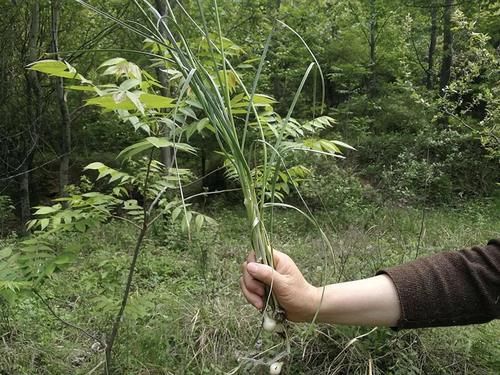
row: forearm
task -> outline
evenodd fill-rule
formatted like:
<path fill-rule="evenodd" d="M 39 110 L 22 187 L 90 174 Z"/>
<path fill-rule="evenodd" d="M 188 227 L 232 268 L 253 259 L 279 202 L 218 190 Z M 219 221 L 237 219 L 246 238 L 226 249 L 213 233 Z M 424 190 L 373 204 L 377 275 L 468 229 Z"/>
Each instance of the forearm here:
<path fill-rule="evenodd" d="M 402 328 L 416 328 L 483 323 L 500 317 L 500 240 L 491 240 L 486 247 L 475 247 L 459 251 L 440 253 L 405 264 L 383 270 L 380 275 L 368 279 L 329 285 L 324 290 L 324 294 L 321 299 L 322 288 L 317 288 L 312 299 L 316 311 L 320 305 L 317 321 L 338 324 L 373 326 L 386 326 Z"/>
<path fill-rule="evenodd" d="M 243 265 L 243 275 L 239 282 L 246 299 L 258 309 L 263 309 L 265 305 L 265 285 L 273 285 L 273 292 L 290 321 L 299 322 L 310 322 L 317 313 L 316 321 L 337 324 L 372 326 L 387 326 L 401 328 L 413 328 L 483 323 L 500 317 L 500 240 L 491 240 L 486 247 L 476 247 L 455 252 L 441 253 L 402 265 L 382 270 L 378 276 L 360 280 L 329 285 L 324 288 L 317 288 L 307 282 L 293 261 L 285 254 L 275 251 L 275 269 L 263 264 L 255 263 L 254 258 L 250 258 Z"/>
<path fill-rule="evenodd" d="M 395 286 L 389 277 L 385 275 L 381 275 L 370 278 L 348 282 L 328 285 L 324 288 L 317 288 L 313 302 L 316 311 L 319 305 L 317 321 L 325 323 L 367 326 L 386 326 L 393 327 L 397 325 L 401 315 L 401 310 L 399 300 Z"/>

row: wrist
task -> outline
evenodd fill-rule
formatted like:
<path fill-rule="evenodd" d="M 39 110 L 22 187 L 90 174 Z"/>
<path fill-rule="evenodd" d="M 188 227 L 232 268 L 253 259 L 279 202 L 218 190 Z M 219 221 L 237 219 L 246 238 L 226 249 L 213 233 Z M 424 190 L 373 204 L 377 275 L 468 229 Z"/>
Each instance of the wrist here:
<path fill-rule="evenodd" d="M 303 322 L 311 322 L 316 318 L 316 322 L 320 321 L 319 316 L 320 318 L 322 301 L 324 297 L 324 287 L 316 287 L 309 284 L 309 288 L 308 297 L 306 305 L 306 313 Z"/>

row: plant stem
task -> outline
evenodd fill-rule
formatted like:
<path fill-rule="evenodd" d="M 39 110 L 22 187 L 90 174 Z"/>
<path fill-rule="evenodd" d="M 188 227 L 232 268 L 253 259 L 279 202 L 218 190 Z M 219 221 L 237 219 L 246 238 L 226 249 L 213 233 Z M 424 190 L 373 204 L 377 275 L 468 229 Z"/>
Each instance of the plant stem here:
<path fill-rule="evenodd" d="M 73 328 L 78 331 L 79 331 L 89 338 L 97 342 L 104 347 L 106 346 L 104 342 L 84 329 L 74 324 L 63 319 L 59 316 L 45 299 L 35 290 L 33 290 L 33 292 L 47 308 L 50 313 L 58 320 L 69 327 Z"/>
<path fill-rule="evenodd" d="M 132 282 L 136 264 L 143 240 L 148 228 L 147 221 L 144 221 L 142 228 L 137 239 L 137 240 L 129 270 L 126 286 L 124 291 L 120 309 L 118 313 L 115 318 L 113 325 L 111 334 L 107 342 L 105 355 L 106 355 L 105 375 L 109 375 L 110 373 L 111 362 L 112 356 L 112 349 L 121 323 L 123 319 L 124 311 L 127 304 Z"/>
<path fill-rule="evenodd" d="M 255 190 L 248 189 L 243 189 L 245 198 L 244 202 L 247 210 L 248 219 L 251 226 L 251 243 L 256 255 L 257 261 L 270 266 L 274 268 L 272 249 L 268 235 L 263 222 L 257 201 Z M 284 320 L 284 317 L 278 302 L 272 291 L 272 284 L 271 287 L 266 287 L 265 290 L 266 309 L 271 313 L 271 317 L 279 322 Z"/>
<path fill-rule="evenodd" d="M 149 227 L 149 217 L 150 211 L 147 207 L 146 201 L 143 208 L 143 223 L 138 236 L 130 265 L 126 284 L 121 303 L 120 309 L 114 320 L 111 333 L 107 341 L 106 346 L 105 357 L 106 361 L 104 375 L 110 375 L 110 371 L 112 362 L 112 349 L 120 327 L 128 300 L 138 257 L 141 249 L 144 238 Z M 153 160 L 153 151 L 151 151 L 148 162 L 144 184 L 144 194 L 145 200 L 147 192 L 152 160 Z"/>

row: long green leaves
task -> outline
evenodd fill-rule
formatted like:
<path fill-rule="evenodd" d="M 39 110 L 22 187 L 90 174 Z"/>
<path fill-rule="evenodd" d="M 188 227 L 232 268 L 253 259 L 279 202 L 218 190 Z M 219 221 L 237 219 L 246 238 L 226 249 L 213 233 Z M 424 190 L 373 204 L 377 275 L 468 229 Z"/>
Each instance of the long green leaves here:
<path fill-rule="evenodd" d="M 215 131 L 215 136 L 224 155 L 241 186 L 250 232 L 251 242 L 258 260 L 273 267 L 273 256 L 271 243 L 264 222 L 264 207 L 293 207 L 274 201 L 278 186 L 278 178 L 288 181 L 296 188 L 293 178 L 284 162 L 284 153 L 296 149 L 305 150 L 330 155 L 340 152 L 337 143 L 311 139 L 293 143 L 288 139 L 291 134 L 300 135 L 328 126 L 334 121 L 325 116 L 305 124 L 303 130 L 292 116 L 302 92 L 314 69 L 318 69 L 322 83 L 322 107 L 325 94 L 322 71 L 315 56 L 300 35 L 282 21 L 274 21 L 273 30 L 266 40 L 251 88 L 247 89 L 243 79 L 231 64 L 223 35 L 217 0 L 213 0 L 212 16 L 216 29 L 214 35 L 210 32 L 203 2 L 196 0 L 200 23 L 196 21 L 178 1 L 177 8 L 194 30 L 198 32 L 206 49 L 202 58 L 184 34 L 184 30 L 168 3 L 168 16 L 162 16 L 149 1 L 132 1 L 144 17 L 147 27 L 121 20 L 116 22 L 140 36 L 147 32 L 147 39 L 162 46 L 166 52 L 157 57 L 171 63 L 184 76 L 185 82 L 181 95 L 185 94 L 187 85 L 206 116 L 206 121 Z M 277 117 L 275 123 L 261 116 L 257 102 L 260 97 L 256 93 L 260 77 L 271 45 L 272 35 L 279 26 L 294 33 L 303 43 L 313 60 L 307 67 L 284 119 Z M 279 320 L 283 318 L 271 287 L 268 291 L 268 303 L 265 314 Z M 145 147 L 159 147 L 149 139 L 124 152 L 133 153 Z M 232 90 L 229 77 L 236 82 L 240 93 L 232 97 Z M 258 172 L 251 162 L 253 153 L 258 153 Z M 317 225 L 311 214 L 295 208 L 305 214 Z M 96 13 L 115 20 L 112 16 L 100 11 Z M 76 1 L 94 10 L 86 2 Z M 184 145 L 178 143 L 175 148 L 181 150 Z M 244 115 L 244 121 L 239 120 L 236 115 Z M 250 130 L 254 131 L 253 138 L 249 136 Z M 176 113 L 180 98 L 175 107 Z"/>

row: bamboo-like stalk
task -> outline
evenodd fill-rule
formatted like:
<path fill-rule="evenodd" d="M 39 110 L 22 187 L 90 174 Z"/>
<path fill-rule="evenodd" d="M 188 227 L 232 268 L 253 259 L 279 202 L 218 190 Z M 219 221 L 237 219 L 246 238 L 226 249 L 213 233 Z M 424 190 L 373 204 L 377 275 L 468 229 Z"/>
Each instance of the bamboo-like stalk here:
<path fill-rule="evenodd" d="M 163 43 L 171 48 L 172 55 L 178 67 L 185 75 L 195 70 L 191 80 L 191 87 L 203 108 L 205 113 L 216 130 L 216 136 L 221 148 L 233 165 L 239 178 L 243 194 L 247 217 L 251 232 L 251 244 L 256 256 L 257 260 L 272 267 L 274 266 L 271 243 L 263 221 L 262 211 L 263 206 L 264 190 L 259 201 L 256 187 L 252 177 L 250 167 L 244 153 L 244 144 L 239 140 L 230 107 L 229 90 L 226 77 L 228 69 L 223 47 L 220 23 L 217 6 L 215 1 L 215 10 L 220 46 L 218 50 L 222 58 L 222 67 L 223 79 L 218 75 L 219 85 L 217 85 L 201 63 L 190 50 L 188 44 L 178 29 L 177 34 L 180 38 L 180 43 L 174 38 L 172 29 L 158 16 L 158 23 L 162 23 L 167 40 Z M 267 313 L 275 320 L 281 321 L 285 318 L 271 289 L 267 293 Z M 215 44 L 209 38 L 209 34 L 204 20 L 204 36 L 207 40 L 212 56 L 214 67 L 217 72 L 218 66 L 215 57 Z M 204 19 L 203 10 L 200 1 L 198 1 L 200 13 Z M 264 163 L 267 164 L 267 151 L 264 146 Z"/>

